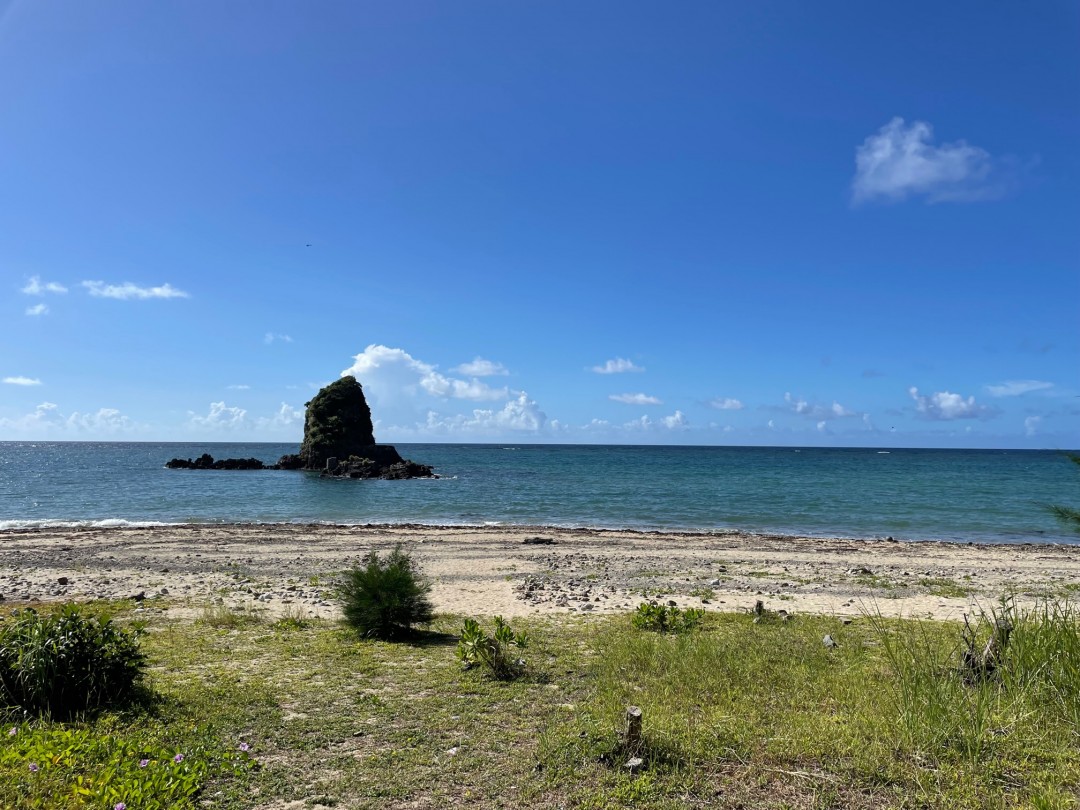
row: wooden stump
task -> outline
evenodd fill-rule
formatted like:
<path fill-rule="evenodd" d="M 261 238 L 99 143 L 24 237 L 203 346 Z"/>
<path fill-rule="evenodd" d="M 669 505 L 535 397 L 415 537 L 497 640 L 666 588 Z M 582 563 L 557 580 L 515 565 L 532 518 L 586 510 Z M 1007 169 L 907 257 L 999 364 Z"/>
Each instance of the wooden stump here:
<path fill-rule="evenodd" d="M 636 706 L 629 706 L 626 711 L 626 719 L 627 723 L 625 737 L 625 741 L 627 749 L 635 752 L 641 749 L 642 741 L 642 709 Z"/>

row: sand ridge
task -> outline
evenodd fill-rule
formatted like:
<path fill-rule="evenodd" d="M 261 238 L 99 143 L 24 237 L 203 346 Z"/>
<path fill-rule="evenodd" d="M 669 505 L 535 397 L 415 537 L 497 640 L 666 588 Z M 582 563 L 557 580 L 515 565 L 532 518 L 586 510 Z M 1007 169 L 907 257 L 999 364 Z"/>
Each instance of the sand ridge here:
<path fill-rule="evenodd" d="M 186 615 L 215 603 L 237 608 L 333 617 L 340 614 L 333 597 L 335 578 L 372 550 L 384 551 L 401 542 L 433 584 L 432 595 L 437 611 L 466 615 L 507 617 L 554 612 L 589 614 L 628 611 L 646 598 L 712 610 L 745 610 L 761 599 L 770 610 L 855 616 L 867 611 L 891 615 L 956 619 L 1011 592 L 1021 604 L 1046 596 L 1065 597 L 1080 592 L 1080 545 L 992 545 L 779 536 L 733 532 L 676 533 L 542 527 L 354 526 L 315 524 L 184 524 L 149 527 L 46 528 L 0 531 L 0 596 L 7 602 L 136 597 L 171 614 Z"/>

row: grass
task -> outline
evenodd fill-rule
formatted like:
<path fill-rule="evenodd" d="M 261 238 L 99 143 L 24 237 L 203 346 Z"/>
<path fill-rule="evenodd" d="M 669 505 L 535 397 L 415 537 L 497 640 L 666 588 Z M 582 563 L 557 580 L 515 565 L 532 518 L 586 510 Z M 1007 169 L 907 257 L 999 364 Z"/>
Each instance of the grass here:
<path fill-rule="evenodd" d="M 69 725 L 19 721 L 15 738 L 0 728 L 0 807 L 25 806 L 30 775 L 20 753 L 30 741 L 73 729 L 93 740 L 155 752 L 158 759 L 182 750 L 205 762 L 193 803 L 236 810 L 298 802 L 353 807 L 927 808 L 1075 807 L 1080 780 L 1080 634 L 1077 614 L 1068 602 L 1048 602 L 1023 616 L 1007 604 L 994 609 L 1014 625 L 1007 663 L 996 680 L 969 687 L 958 674 L 960 628 L 954 624 L 873 617 L 845 626 L 838 619 L 801 616 L 787 622 L 753 623 L 749 614 L 710 614 L 697 632 L 672 637 L 633 630 L 628 615 L 610 618 L 561 616 L 513 622 L 531 636 L 525 655 L 534 677 L 503 684 L 463 670 L 454 653 L 461 617 L 438 616 L 430 630 L 404 643 L 358 641 L 356 635 L 328 621 L 186 622 L 152 616 L 142 645 L 152 664 L 148 682 L 155 700 L 139 709 Z M 99 778 L 111 753 L 47 772 L 54 787 L 40 807 L 77 807 L 64 792 L 77 776 Z M 619 740 L 627 704 L 643 708 L 646 770 L 630 775 Z M 242 740 L 259 766 L 251 769 L 232 755 Z M 831 650 L 821 643 L 827 633 L 838 643 Z"/>
<path fill-rule="evenodd" d="M 919 581 L 919 586 L 927 590 L 931 595 L 948 598 L 966 598 L 974 592 L 974 588 L 970 584 L 965 585 L 946 578 L 921 578 Z"/>

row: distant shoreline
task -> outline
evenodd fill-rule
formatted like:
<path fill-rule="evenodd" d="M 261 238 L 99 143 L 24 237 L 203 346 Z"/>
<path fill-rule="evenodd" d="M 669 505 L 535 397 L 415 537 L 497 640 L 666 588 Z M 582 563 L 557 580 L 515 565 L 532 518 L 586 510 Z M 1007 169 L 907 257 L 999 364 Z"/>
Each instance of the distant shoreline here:
<path fill-rule="evenodd" d="M 471 615 L 626 612 L 648 597 L 720 611 L 748 610 L 760 599 L 768 609 L 847 616 L 867 613 L 957 619 L 1010 593 L 1024 605 L 1043 597 L 1065 598 L 1080 591 L 1080 545 L 910 543 L 731 532 L 671 532 L 547 527 L 295 524 L 202 524 L 149 527 L 44 528 L 0 531 L 0 593 L 7 603 L 144 597 L 146 607 L 189 617 L 218 600 L 229 607 L 277 612 L 296 611 L 327 617 L 338 615 L 332 593 L 335 577 L 373 550 L 384 551 L 399 543 L 408 548 L 433 586 L 433 598 L 439 612 Z M 551 543 L 525 543 L 538 536 Z"/>

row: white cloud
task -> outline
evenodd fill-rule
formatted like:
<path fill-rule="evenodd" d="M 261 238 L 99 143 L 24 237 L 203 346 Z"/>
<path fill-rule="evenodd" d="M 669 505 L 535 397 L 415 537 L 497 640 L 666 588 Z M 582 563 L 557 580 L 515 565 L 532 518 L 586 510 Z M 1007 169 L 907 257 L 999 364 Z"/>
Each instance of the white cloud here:
<path fill-rule="evenodd" d="M 823 420 L 818 422 L 817 421 L 816 429 L 821 433 L 827 433 L 827 422 Z"/>
<path fill-rule="evenodd" d="M 188 413 L 189 418 L 188 422 L 189 426 L 196 429 L 220 431 L 228 431 L 247 428 L 249 424 L 246 409 L 226 406 L 224 401 L 210 403 L 209 412 L 204 416 L 198 415 L 193 412 Z"/>
<path fill-rule="evenodd" d="M 672 415 L 661 418 L 661 422 L 667 429 L 677 429 L 687 427 L 689 423 L 685 416 L 680 410 L 676 410 Z"/>
<path fill-rule="evenodd" d="M 66 417 L 55 403 L 43 402 L 32 412 L 16 419 L 0 418 L 0 427 L 30 438 L 54 436 L 76 436 L 83 439 L 128 435 L 142 431 L 142 427 L 116 409 L 102 408 L 93 413 L 74 412 Z"/>
<path fill-rule="evenodd" d="M 292 337 L 286 334 L 276 334 L 268 331 L 264 336 L 264 343 L 269 345 L 277 341 L 288 343 L 294 342 Z"/>
<path fill-rule="evenodd" d="M 227 386 L 227 390 L 250 390 L 251 386 L 247 384 L 235 384 Z"/>
<path fill-rule="evenodd" d="M 501 410 L 475 409 L 470 417 L 446 417 L 436 420 L 435 413 L 429 413 L 429 425 L 439 424 L 458 430 L 472 433 L 510 431 L 536 433 L 543 429 L 547 420 L 546 414 L 538 408 L 537 403 L 529 398 L 523 391 L 515 398 L 506 403 Z"/>
<path fill-rule="evenodd" d="M 610 374 L 630 372 L 643 372 L 645 368 L 635 365 L 632 361 L 622 358 L 617 358 L 606 361 L 604 364 L 591 367 L 591 371 L 600 374 Z"/>
<path fill-rule="evenodd" d="M 920 395 L 917 388 L 913 386 L 909 390 L 909 394 L 915 402 L 916 411 L 925 418 L 933 420 L 946 421 L 958 419 L 966 419 L 985 418 L 994 414 L 989 408 L 977 404 L 974 396 L 970 396 L 965 399 L 962 395 L 946 391 L 934 393 L 928 396 Z"/>
<path fill-rule="evenodd" d="M 740 400 L 733 398 L 722 398 L 718 397 L 708 401 L 711 408 L 722 410 L 740 410 L 744 408 L 744 404 Z"/>
<path fill-rule="evenodd" d="M 680 430 L 689 427 L 689 422 L 685 416 L 680 410 L 676 410 L 673 414 L 654 420 L 644 415 L 638 419 L 624 423 L 623 428 L 630 431 Z"/>
<path fill-rule="evenodd" d="M 805 399 L 793 397 L 788 391 L 785 395 L 785 401 L 793 412 L 799 415 L 819 421 L 833 419 L 860 416 L 857 412 L 847 408 L 835 401 L 829 406 L 808 403 Z"/>
<path fill-rule="evenodd" d="M 478 356 L 473 361 L 459 365 L 452 370 L 471 377 L 502 376 L 508 375 L 509 371 L 500 363 L 482 358 Z"/>
<path fill-rule="evenodd" d="M 853 202 L 857 204 L 875 200 L 900 201 L 912 196 L 923 196 L 930 202 L 986 200 L 1001 196 L 1007 186 L 1000 166 L 986 150 L 968 144 L 964 141 L 934 145 L 932 125 L 919 120 L 907 126 L 903 118 L 895 117 L 875 134 L 868 137 L 856 150 L 856 174 L 852 184 Z"/>
<path fill-rule="evenodd" d="M 67 288 L 60 284 L 53 282 L 41 282 L 40 277 L 35 275 L 30 278 L 25 286 L 20 291 L 25 294 L 42 296 L 47 293 L 62 294 L 68 292 Z"/>
<path fill-rule="evenodd" d="M 1042 416 L 1030 416 L 1024 419 L 1025 436 L 1026 435 L 1030 437 L 1036 435 L 1039 426 L 1042 420 Z"/>
<path fill-rule="evenodd" d="M 40 316 L 48 313 L 49 309 L 47 305 L 43 303 L 40 303 L 29 307 L 25 310 L 25 314 L 29 316 Z"/>
<path fill-rule="evenodd" d="M 135 426 L 131 419 L 124 415 L 118 409 L 102 408 L 92 414 L 81 414 L 77 411 L 68 417 L 67 424 L 76 431 L 95 434 L 107 434 L 114 435 L 130 432 Z"/>
<path fill-rule="evenodd" d="M 41 380 L 36 378 L 31 378 L 23 376 L 13 376 L 3 378 L 2 382 L 6 384 L 22 386 L 38 386 L 42 384 Z"/>
<path fill-rule="evenodd" d="M 1035 380 L 1017 380 L 1015 381 L 1007 381 L 997 385 L 990 385 L 986 386 L 986 390 L 994 397 L 1004 397 L 1019 396 L 1023 394 L 1035 391 L 1046 390 L 1054 387 L 1053 383 Z"/>
<path fill-rule="evenodd" d="M 403 349 L 373 344 L 354 357 L 354 363 L 342 372 L 342 376 L 352 375 L 362 384 L 376 423 L 376 437 L 385 440 L 405 441 L 434 436 L 466 436 L 496 439 L 527 433 L 546 433 L 554 429 L 542 410 L 524 391 L 514 391 L 506 387 L 491 387 L 476 377 L 466 380 L 440 373 L 434 365 L 414 357 Z M 465 409 L 466 402 L 490 402 L 503 404 L 469 411 Z"/>
<path fill-rule="evenodd" d="M 396 388 L 411 397 L 422 391 L 439 398 L 478 401 L 494 401 L 507 398 L 511 395 L 507 387 L 493 388 L 477 380 L 466 381 L 445 376 L 437 371 L 435 366 L 416 359 L 402 349 L 371 344 L 362 353 L 355 356 L 353 365 L 342 372 L 341 376 L 353 375 L 366 387 L 369 383 L 375 387 L 377 396 L 384 396 L 390 392 L 386 389 Z"/>
<path fill-rule="evenodd" d="M 656 397 L 640 393 L 625 393 L 621 394 L 610 395 L 609 399 L 621 403 L 633 405 L 659 405 L 663 402 Z"/>
<path fill-rule="evenodd" d="M 262 429 L 271 428 L 286 428 L 303 424 L 305 417 L 305 411 L 289 405 L 283 402 L 278 410 L 273 416 L 268 418 L 262 417 L 256 420 L 257 426 Z"/>
<path fill-rule="evenodd" d="M 119 285 L 107 284 L 101 281 L 82 281 L 82 286 L 88 290 L 91 296 L 109 298 L 120 300 L 132 300 L 188 298 L 188 293 L 173 287 L 168 283 L 153 287 L 140 287 L 127 281 Z"/>
<path fill-rule="evenodd" d="M 475 379 L 468 381 L 445 377 L 437 372 L 433 371 L 423 377 L 420 382 L 421 386 L 431 394 L 438 397 L 476 401 L 490 401 L 506 399 L 510 395 L 509 388 L 493 388 Z"/>

